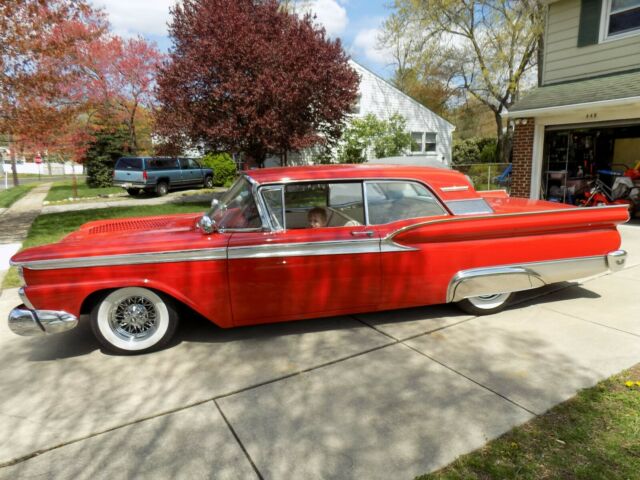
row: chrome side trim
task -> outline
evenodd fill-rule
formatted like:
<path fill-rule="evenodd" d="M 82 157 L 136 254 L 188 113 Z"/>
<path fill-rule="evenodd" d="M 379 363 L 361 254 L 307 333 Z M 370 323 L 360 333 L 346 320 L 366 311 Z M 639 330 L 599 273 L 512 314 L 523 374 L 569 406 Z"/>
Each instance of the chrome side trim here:
<path fill-rule="evenodd" d="M 610 209 L 621 208 L 628 209 L 628 205 L 606 205 L 594 207 L 582 208 L 571 209 L 573 208 L 522 212 L 500 214 L 492 213 L 494 214 L 467 216 L 454 216 L 421 222 L 405 226 L 393 232 L 389 233 L 385 239 L 391 239 L 399 234 L 409 230 L 429 225 L 450 222 L 460 222 L 487 219 L 496 219 L 535 215 L 552 214 L 572 212 L 591 211 L 597 209 Z"/>
<path fill-rule="evenodd" d="M 8 318 L 8 325 L 12 332 L 21 336 L 31 336 L 60 333 L 76 327 L 78 323 L 77 317 L 68 313 L 63 311 L 41 310 L 34 310 L 23 308 L 20 306 L 11 311 Z"/>
<path fill-rule="evenodd" d="M 441 187 L 440 190 L 444 192 L 448 192 L 465 191 L 469 190 L 469 186 L 463 185 L 458 185 L 460 186 L 455 186 Z"/>
<path fill-rule="evenodd" d="M 30 309 L 33 310 L 35 309 L 33 305 L 28 298 L 25 292 L 25 287 L 21 287 L 18 291 L 20 298 L 25 306 Z"/>
<path fill-rule="evenodd" d="M 20 263 L 10 262 L 14 265 L 21 265 L 28 269 L 39 270 L 60 269 L 105 266 L 130 265 L 156 263 L 167 263 L 183 261 L 222 260 L 226 259 L 226 248 L 223 247 L 219 248 L 145 253 L 127 254 L 87 257 L 83 257 L 64 259 L 42 260 Z"/>
<path fill-rule="evenodd" d="M 623 267 L 627 252 L 621 251 L 616 251 L 603 256 L 582 257 L 558 260 L 479 268 L 460 271 L 450 281 L 447 292 L 447 302 L 456 302 L 466 298 L 485 295 L 514 292 L 535 288 L 554 283 L 582 278 Z M 610 267 L 611 263 L 615 263 L 615 268 Z"/>
<path fill-rule="evenodd" d="M 416 249 L 403 246 L 393 242 L 381 242 L 380 239 L 365 239 L 363 240 L 356 240 L 298 243 L 267 245 L 259 245 L 247 247 L 233 247 L 229 248 L 228 258 L 231 260 L 236 259 L 271 258 L 282 257 L 305 256 L 335 255 L 397 252 Z"/>

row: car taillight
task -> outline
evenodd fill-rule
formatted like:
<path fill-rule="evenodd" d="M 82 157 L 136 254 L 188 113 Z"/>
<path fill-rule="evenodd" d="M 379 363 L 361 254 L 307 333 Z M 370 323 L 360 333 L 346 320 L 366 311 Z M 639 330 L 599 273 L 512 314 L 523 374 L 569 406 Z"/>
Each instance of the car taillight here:
<path fill-rule="evenodd" d="M 116 174 L 115 169 L 113 172 L 113 178 L 115 178 Z"/>
<path fill-rule="evenodd" d="M 142 172 L 143 180 L 147 180 L 148 179 L 148 175 L 146 170 L 145 170 Z"/>

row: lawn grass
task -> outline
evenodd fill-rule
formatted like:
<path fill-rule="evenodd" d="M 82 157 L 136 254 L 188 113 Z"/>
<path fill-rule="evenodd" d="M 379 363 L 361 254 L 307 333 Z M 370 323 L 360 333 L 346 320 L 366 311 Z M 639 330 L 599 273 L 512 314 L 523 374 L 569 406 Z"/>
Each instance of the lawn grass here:
<path fill-rule="evenodd" d="M 12 187 L 6 190 L 0 190 L 0 208 L 7 208 L 24 196 L 33 188 L 37 185 L 20 185 L 15 187 Z"/>
<path fill-rule="evenodd" d="M 616 480 L 640 478 L 640 364 L 577 394 L 574 398 L 555 407 L 548 412 L 513 430 L 476 451 L 462 457 L 438 472 L 421 476 L 416 480 L 475 479 L 589 479 Z"/>
<path fill-rule="evenodd" d="M 59 182 L 55 182 L 52 186 L 45 200 L 49 202 L 54 202 L 67 200 L 70 198 L 83 198 L 98 197 L 102 195 L 117 194 L 126 192 L 120 187 L 111 187 L 91 188 L 83 181 L 77 181 L 77 197 L 74 196 L 73 185 L 72 179 Z"/>
<path fill-rule="evenodd" d="M 23 249 L 30 247 L 56 242 L 77 229 L 83 224 L 90 221 L 116 218 L 197 212 L 205 212 L 210 206 L 209 202 L 202 203 L 174 204 L 153 205 L 149 206 L 121 207 L 47 214 L 38 216 L 32 225 L 22 246 Z M 13 266 L 7 273 L 2 284 L 2 288 L 15 288 L 20 286 L 21 282 Z"/>

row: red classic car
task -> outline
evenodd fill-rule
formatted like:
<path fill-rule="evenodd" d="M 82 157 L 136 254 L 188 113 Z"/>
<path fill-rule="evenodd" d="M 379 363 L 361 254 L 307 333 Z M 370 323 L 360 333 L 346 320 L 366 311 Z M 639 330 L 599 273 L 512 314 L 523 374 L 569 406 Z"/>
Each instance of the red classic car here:
<path fill-rule="evenodd" d="M 11 311 L 8 324 L 15 333 L 25 335 L 60 332 L 75 327 L 81 314 L 88 313 L 95 336 L 106 349 L 120 353 L 140 353 L 163 347 L 175 332 L 181 303 L 223 328 L 450 302 L 473 314 L 494 313 L 504 308 L 514 292 L 622 268 L 626 258 L 616 226 L 629 218 L 626 206 L 579 208 L 553 203 L 508 197 L 504 191 L 477 192 L 461 172 L 423 167 L 337 165 L 266 169 L 245 172 L 208 213 L 148 217 L 89 222 L 56 244 L 27 249 L 12 257 L 27 285 L 19 291 L 24 304 Z"/>

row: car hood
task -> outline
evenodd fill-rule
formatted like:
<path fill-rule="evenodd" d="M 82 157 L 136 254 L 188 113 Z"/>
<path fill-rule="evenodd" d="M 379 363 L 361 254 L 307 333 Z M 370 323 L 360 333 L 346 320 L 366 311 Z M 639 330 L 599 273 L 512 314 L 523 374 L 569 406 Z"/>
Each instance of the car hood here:
<path fill-rule="evenodd" d="M 209 236 L 204 235 L 194 227 L 201 214 L 191 213 L 165 216 L 142 217 L 95 221 L 83 225 L 76 231 L 63 238 L 60 242 L 26 249 L 18 253 L 11 259 L 12 263 L 26 263 L 36 261 L 98 256 L 161 252 L 205 248 L 223 247 L 226 241 L 222 235 L 216 234 Z"/>

